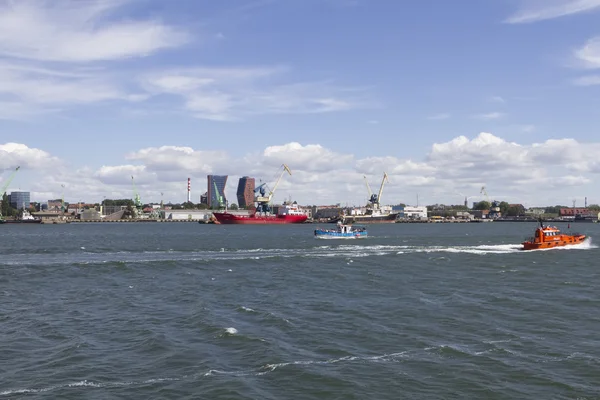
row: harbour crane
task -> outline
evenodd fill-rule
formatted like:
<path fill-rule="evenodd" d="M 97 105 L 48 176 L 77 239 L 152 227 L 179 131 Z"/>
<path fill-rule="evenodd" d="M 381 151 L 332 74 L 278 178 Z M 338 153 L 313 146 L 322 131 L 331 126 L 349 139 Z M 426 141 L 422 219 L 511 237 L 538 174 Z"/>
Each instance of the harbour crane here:
<path fill-rule="evenodd" d="M 499 213 L 500 211 L 499 203 L 496 201 L 491 201 L 485 187 L 486 186 L 482 186 L 480 193 L 484 195 L 486 199 L 486 200 L 490 205 L 490 212 L 493 213 Z"/>
<path fill-rule="evenodd" d="M 134 197 L 133 199 L 134 207 L 134 211 L 136 216 L 141 216 L 143 211 L 143 204 L 142 204 L 140 196 L 136 188 L 133 175 L 132 177 L 131 175 L 132 181 L 132 185 Z"/>
<path fill-rule="evenodd" d="M 269 204 L 271 203 L 274 194 L 283 176 L 286 171 L 291 177 L 292 173 L 286 164 L 282 164 L 282 170 L 275 184 L 271 190 L 270 189 L 267 195 L 266 189 L 268 188 L 264 182 L 255 189 L 255 193 L 257 192 L 260 194 L 255 197 L 255 202 L 257 203 L 257 207 L 256 211 L 260 213 L 268 213 L 271 209 Z"/>
<path fill-rule="evenodd" d="M 0 198 L 3 198 L 10 184 L 14 178 L 16 174 L 20 168 L 20 166 L 17 166 L 15 170 L 13 171 L 4 184 L 1 190 Z M 0 207 L 0 220 L 4 219 Z"/>
<path fill-rule="evenodd" d="M 389 182 L 388 176 L 386 172 L 384 172 L 383 178 L 381 184 L 378 194 L 374 194 L 371 189 L 371 188 L 367 180 L 366 176 L 364 176 L 365 181 L 369 195 L 369 204 L 372 209 L 379 209 L 380 207 L 380 201 L 383 190 L 383 188 L 386 182 L 390 183 Z"/>
<path fill-rule="evenodd" d="M 65 208 L 64 195 L 64 191 L 65 185 L 63 184 L 61 184 L 62 189 L 61 206 L 61 211 L 63 217 L 64 215 Z"/>

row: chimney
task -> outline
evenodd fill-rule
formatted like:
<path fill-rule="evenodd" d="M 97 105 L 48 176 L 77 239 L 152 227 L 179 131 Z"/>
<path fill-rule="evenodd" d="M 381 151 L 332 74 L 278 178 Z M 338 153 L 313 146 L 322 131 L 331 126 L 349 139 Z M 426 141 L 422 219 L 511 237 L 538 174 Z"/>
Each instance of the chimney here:
<path fill-rule="evenodd" d="M 587 208 L 587 197 L 585 197 L 585 200 L 584 207 Z"/>
<path fill-rule="evenodd" d="M 191 202 L 191 180 L 188 176 L 187 191 L 187 202 Z"/>

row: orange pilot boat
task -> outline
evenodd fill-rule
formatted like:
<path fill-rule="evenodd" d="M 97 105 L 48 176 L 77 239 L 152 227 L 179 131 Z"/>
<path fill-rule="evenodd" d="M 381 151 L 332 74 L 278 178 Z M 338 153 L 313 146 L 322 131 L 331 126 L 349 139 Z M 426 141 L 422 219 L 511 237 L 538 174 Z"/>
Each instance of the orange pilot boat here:
<path fill-rule="evenodd" d="M 540 226 L 536 229 L 534 237 L 529 239 L 522 243 L 523 245 L 523 250 L 528 250 L 543 249 L 566 246 L 583 243 L 586 239 L 586 235 L 580 234 L 562 234 L 558 228 L 549 226 L 544 226 L 540 218 Z"/>

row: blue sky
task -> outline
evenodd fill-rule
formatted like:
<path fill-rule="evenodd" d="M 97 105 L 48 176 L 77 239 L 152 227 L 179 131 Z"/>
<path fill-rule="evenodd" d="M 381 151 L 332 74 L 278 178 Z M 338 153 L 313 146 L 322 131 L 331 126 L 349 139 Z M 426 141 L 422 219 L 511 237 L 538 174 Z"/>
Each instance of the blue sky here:
<path fill-rule="evenodd" d="M 600 44 L 600 0 L 416 0 L 225 0 L 217 2 L 204 0 L 96 0 L 18 1 L 0 0 L 0 167 L 8 170 L 22 164 L 22 170 L 9 189 L 30 189 L 35 201 L 58 196 L 63 183 L 70 201 L 131 196 L 131 174 L 136 177 L 143 201 L 158 201 L 162 191 L 171 201 L 184 201 L 187 176 L 192 178 L 193 198 L 205 190 L 207 173 L 231 174 L 228 196 L 233 198 L 237 177 L 247 174 L 269 180 L 283 161 L 295 172 L 282 183 L 280 197 L 291 196 L 302 203 L 363 203 L 367 198 L 363 174 L 377 187 L 385 169 L 391 177 L 384 193 L 384 203 L 412 202 L 418 193 L 425 203 L 460 203 L 463 193 L 477 201 L 481 186 L 486 186 L 491 196 L 509 202 L 567 204 L 587 196 L 591 202 L 600 203 L 600 190 L 596 189 L 600 140 L 595 127 L 599 126 Z"/>

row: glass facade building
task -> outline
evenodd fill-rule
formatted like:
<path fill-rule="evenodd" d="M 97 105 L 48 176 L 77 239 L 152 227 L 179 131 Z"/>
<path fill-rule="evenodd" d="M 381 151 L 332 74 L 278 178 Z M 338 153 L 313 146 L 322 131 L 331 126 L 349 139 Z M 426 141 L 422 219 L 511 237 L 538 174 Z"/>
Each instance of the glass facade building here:
<path fill-rule="evenodd" d="M 24 209 L 22 208 L 28 209 L 30 205 L 30 192 L 12 192 L 9 196 L 9 203 L 13 208 L 18 209 Z"/>
<path fill-rule="evenodd" d="M 225 206 L 227 201 L 225 194 L 225 188 L 227 181 L 228 175 L 208 175 L 208 192 L 208 204 L 209 208 L 217 209 Z"/>
<path fill-rule="evenodd" d="M 254 207 L 254 199 L 255 179 L 247 176 L 246 176 L 239 179 L 239 181 L 236 195 L 239 207 L 244 208 Z"/>

